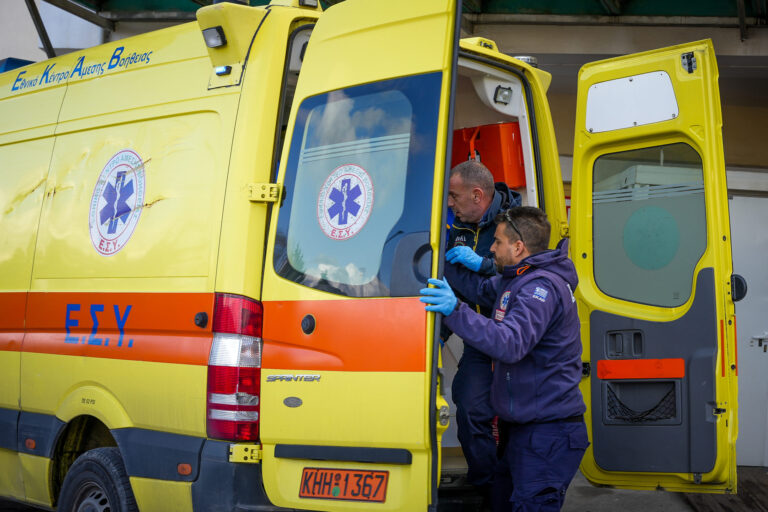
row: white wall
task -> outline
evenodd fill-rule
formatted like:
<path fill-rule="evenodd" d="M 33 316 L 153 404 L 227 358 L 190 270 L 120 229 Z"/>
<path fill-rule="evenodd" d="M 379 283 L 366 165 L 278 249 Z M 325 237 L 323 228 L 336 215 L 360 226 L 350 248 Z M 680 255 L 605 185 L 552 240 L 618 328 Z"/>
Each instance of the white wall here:
<path fill-rule="evenodd" d="M 100 44 L 167 27 L 176 24 L 164 22 L 118 23 L 115 31 L 105 35 L 101 28 L 93 24 L 41 0 L 36 0 L 40 14 L 49 37 L 57 55 L 95 46 Z M 47 58 L 24 0 L 0 0 L 0 59 L 11 57 L 34 61 L 41 61 Z"/>
<path fill-rule="evenodd" d="M 95 25 L 45 2 L 40 2 L 39 10 L 52 44 L 57 49 L 81 49 L 96 46 L 102 43 L 102 29 Z"/>
<path fill-rule="evenodd" d="M 2 0 L 2 14 L 0 18 L 0 59 L 11 57 L 35 61 L 46 59 L 45 52 L 39 49 L 40 45 L 37 33 L 24 0 Z"/>

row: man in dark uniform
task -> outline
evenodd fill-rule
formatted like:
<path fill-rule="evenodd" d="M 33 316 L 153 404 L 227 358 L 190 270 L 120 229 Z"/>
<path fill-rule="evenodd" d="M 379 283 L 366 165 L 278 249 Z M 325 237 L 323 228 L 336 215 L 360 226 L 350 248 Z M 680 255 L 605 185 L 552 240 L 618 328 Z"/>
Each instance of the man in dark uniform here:
<path fill-rule="evenodd" d="M 494 220 L 499 212 L 522 203 L 519 195 L 503 183 L 494 183 L 492 174 L 480 161 L 468 160 L 452 168 L 449 183 L 448 205 L 454 214 L 454 221 L 449 227 L 447 249 L 463 246 L 480 256 L 471 269 L 485 276 L 492 276 L 497 272 L 490 250 L 496 228 Z M 496 459 L 496 444 L 492 430 L 492 422 L 495 415 L 490 403 L 491 358 L 466 343 L 452 385 L 452 397 L 457 409 L 456 413 L 458 437 L 468 465 L 467 481 L 475 486 L 488 497 Z M 472 301 L 466 301 L 474 309 L 487 316 L 491 313 L 490 308 L 477 307 Z M 443 327 L 442 339 L 446 341 L 451 331 Z"/>
<path fill-rule="evenodd" d="M 545 214 L 536 208 L 519 206 L 498 215 L 495 239 L 491 249 L 500 273 L 490 278 L 467 269 L 479 266 L 482 257 L 462 248 L 448 251 L 444 280 L 429 279 L 429 283 L 437 287 L 421 289 L 422 301 L 428 303 L 427 310 L 440 312 L 445 316 L 443 323 L 464 339 L 465 344 L 491 357 L 495 362 L 491 392 L 492 407 L 502 420 L 507 447 L 494 480 L 494 510 L 535 511 L 558 511 L 562 506 L 567 488 L 589 443 L 583 417 L 586 408 L 578 386 L 581 378 L 580 326 L 573 292 L 578 282 L 573 264 L 567 256 L 567 245 L 563 239 L 553 251 L 547 249 L 551 229 Z M 448 281 L 470 300 L 493 311 L 492 318 L 487 318 L 456 298 Z"/>

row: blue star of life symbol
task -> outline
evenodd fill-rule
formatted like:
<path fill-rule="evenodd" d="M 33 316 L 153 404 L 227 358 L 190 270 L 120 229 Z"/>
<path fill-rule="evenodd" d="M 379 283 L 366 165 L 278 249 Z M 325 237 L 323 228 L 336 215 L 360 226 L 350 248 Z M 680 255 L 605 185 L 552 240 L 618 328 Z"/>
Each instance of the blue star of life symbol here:
<path fill-rule="evenodd" d="M 134 184 L 133 179 L 126 181 L 126 171 L 118 172 L 114 186 L 108 182 L 101 196 L 106 201 L 106 205 L 100 210 L 100 222 L 102 225 L 109 221 L 107 233 L 112 235 L 116 232 L 119 222 L 127 223 L 131 208 L 126 201 L 134 194 Z"/>
<path fill-rule="evenodd" d="M 331 219 L 338 215 L 338 224 L 342 226 L 349 223 L 348 217 L 350 214 L 354 217 L 358 214 L 361 207 L 355 200 L 363 193 L 357 183 L 350 191 L 351 179 L 343 179 L 340 188 L 333 188 L 328 197 L 335 203 L 328 209 L 328 213 Z"/>

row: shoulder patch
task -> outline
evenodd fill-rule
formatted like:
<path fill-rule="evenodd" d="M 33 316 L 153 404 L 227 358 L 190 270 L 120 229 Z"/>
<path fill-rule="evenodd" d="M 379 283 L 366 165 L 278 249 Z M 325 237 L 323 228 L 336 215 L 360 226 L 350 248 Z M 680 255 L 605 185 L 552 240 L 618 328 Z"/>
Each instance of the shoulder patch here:
<path fill-rule="evenodd" d="M 548 296 L 548 291 L 545 289 L 541 287 L 536 287 L 533 294 L 533 298 L 542 302 L 546 302 L 546 300 Z"/>
<path fill-rule="evenodd" d="M 511 291 L 505 291 L 501 297 L 500 302 L 500 309 L 506 311 L 508 306 L 511 294 Z"/>

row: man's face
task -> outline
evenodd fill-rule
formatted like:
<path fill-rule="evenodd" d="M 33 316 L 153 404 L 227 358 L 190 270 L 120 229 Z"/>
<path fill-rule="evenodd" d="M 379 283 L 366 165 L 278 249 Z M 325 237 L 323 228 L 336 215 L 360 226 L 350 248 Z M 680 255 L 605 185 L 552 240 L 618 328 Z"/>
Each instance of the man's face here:
<path fill-rule="evenodd" d="M 493 254 L 498 271 L 501 272 L 504 267 L 516 265 L 526 257 L 527 252 L 523 243 L 518 239 L 512 240 L 507 234 L 506 223 L 501 223 L 496 226 L 494 241 L 490 249 Z"/>
<path fill-rule="evenodd" d="M 456 218 L 463 222 L 473 224 L 479 223 L 485 212 L 481 205 L 482 203 L 478 194 L 481 194 L 481 190 L 477 187 L 472 187 L 464 183 L 460 175 L 456 174 L 449 179 L 449 186 L 448 205 L 453 211 Z"/>

